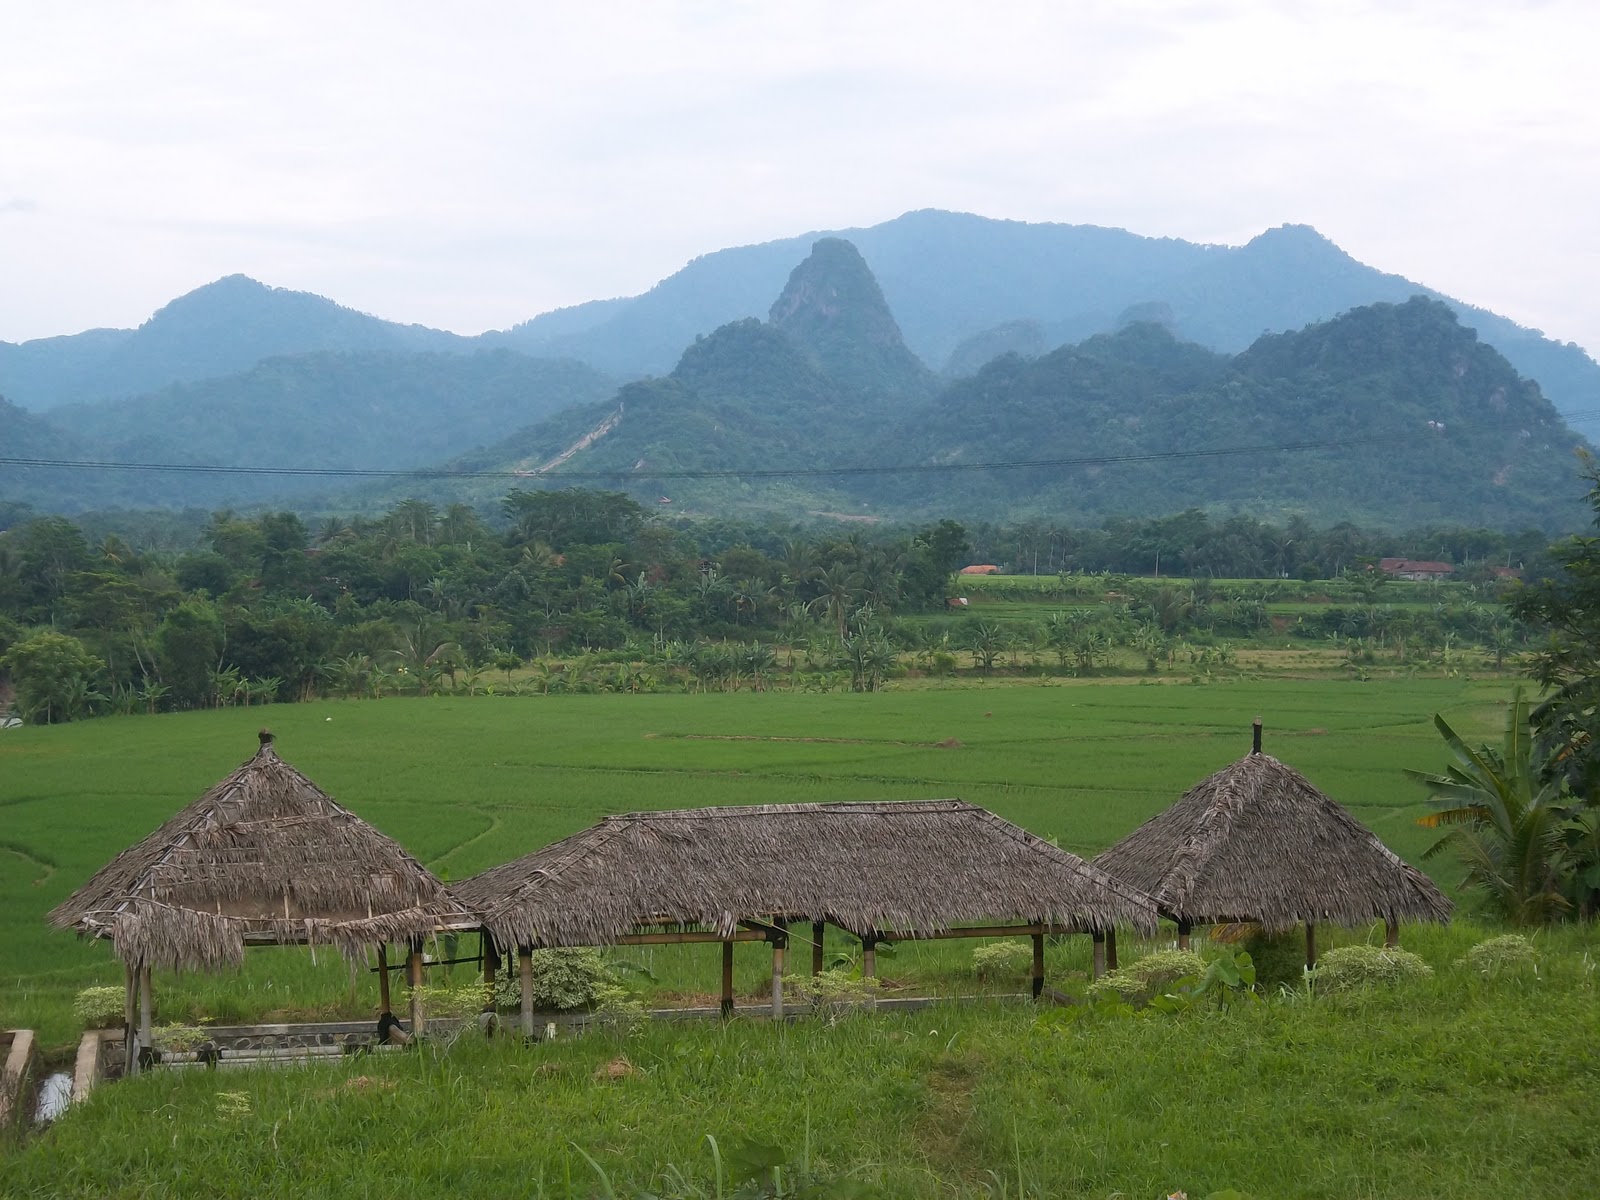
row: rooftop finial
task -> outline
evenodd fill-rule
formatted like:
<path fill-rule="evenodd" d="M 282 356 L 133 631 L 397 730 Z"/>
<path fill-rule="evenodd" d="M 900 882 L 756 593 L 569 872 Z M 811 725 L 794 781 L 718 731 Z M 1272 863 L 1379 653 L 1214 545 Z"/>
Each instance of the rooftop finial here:
<path fill-rule="evenodd" d="M 1262 750 L 1262 717 L 1256 716 L 1253 721 L 1253 731 L 1252 754 L 1260 754 Z"/>
<path fill-rule="evenodd" d="M 270 729 L 262 728 L 258 735 L 260 743 L 263 747 L 270 745 L 274 739 L 274 735 Z"/>

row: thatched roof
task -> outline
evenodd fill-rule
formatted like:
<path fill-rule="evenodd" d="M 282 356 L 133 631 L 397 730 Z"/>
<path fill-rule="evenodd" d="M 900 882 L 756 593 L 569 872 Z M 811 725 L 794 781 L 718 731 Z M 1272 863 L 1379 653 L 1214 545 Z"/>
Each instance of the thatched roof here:
<path fill-rule="evenodd" d="M 209 968 L 239 963 L 245 944 L 331 943 L 352 956 L 373 943 L 405 940 L 448 928 L 472 928 L 475 922 L 431 873 L 393 841 L 342 807 L 277 755 L 265 730 L 257 754 L 138 844 L 123 852 L 49 914 L 52 925 L 114 940 L 117 956 L 130 963 Z"/>
<path fill-rule="evenodd" d="M 1354 925 L 1378 919 L 1447 921 L 1453 905 L 1426 876 L 1393 854 L 1374 834 L 1292 768 L 1265 753 L 1253 752 L 1201 782 L 1172 805 L 1096 858 L 1095 865 L 1153 896 L 1164 915 L 1196 925 L 1248 920 L 1278 931 L 1307 921 Z"/>
<path fill-rule="evenodd" d="M 634 813 L 610 817 L 583 832 L 456 885 L 458 899 L 477 912 L 500 946 L 606 945 L 644 925 L 704 927 L 727 935 L 743 920 L 825 920 L 859 934 L 893 930 L 923 935 L 981 921 L 1047 922 L 1080 931 L 1126 925 L 1152 931 L 1157 917 L 1149 898 L 1040 838 L 978 807 L 956 800 L 751 806 Z"/>

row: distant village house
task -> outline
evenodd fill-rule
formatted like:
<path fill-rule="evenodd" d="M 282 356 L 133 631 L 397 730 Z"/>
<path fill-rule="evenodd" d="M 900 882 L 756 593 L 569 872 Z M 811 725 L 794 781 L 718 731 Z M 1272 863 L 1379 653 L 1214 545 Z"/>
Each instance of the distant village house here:
<path fill-rule="evenodd" d="M 1387 575 L 1394 578 L 1412 581 L 1425 581 L 1443 579 L 1455 573 L 1455 567 L 1448 563 L 1433 561 L 1414 560 L 1403 558 L 1382 558 L 1378 565 L 1379 569 Z"/>
<path fill-rule="evenodd" d="M 1000 568 L 993 564 L 976 564 L 966 566 L 960 569 L 959 575 L 995 575 L 1000 574 Z"/>

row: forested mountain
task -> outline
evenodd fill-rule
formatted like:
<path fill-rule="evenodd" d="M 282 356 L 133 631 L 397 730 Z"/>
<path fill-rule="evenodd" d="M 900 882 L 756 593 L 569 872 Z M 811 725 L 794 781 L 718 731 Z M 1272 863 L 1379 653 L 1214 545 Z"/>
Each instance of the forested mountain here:
<path fill-rule="evenodd" d="M 1141 320 L 1035 358 L 1008 354 L 921 402 L 927 376 L 905 351 L 896 325 L 862 261 L 841 240 L 822 239 L 787 284 L 768 322 L 736 321 L 693 343 L 668 377 L 627 385 L 613 402 L 556 416 L 456 465 L 476 469 L 549 467 L 546 481 L 594 484 L 700 511 L 815 511 L 923 519 L 1041 515 L 1070 520 L 1165 513 L 1192 507 L 1279 517 L 1293 512 L 1393 526 L 1429 520 L 1562 528 L 1577 520 L 1574 447 L 1581 443 L 1545 397 L 1441 303 L 1424 298 L 1360 308 L 1302 331 L 1265 336 L 1233 358 L 1177 338 L 1162 324 Z M 744 472 L 739 478 L 661 478 L 660 472 Z M 990 466 L 1064 459 L 1072 464 L 991 470 Z M 429 498 L 454 499 L 461 493 L 443 486 Z M 1124 316 L 1164 316 L 1148 306 Z"/>
<path fill-rule="evenodd" d="M 1082 464 L 941 476 L 936 503 L 920 477 L 887 477 L 881 501 L 919 511 L 1150 515 L 1191 506 L 1280 514 L 1293 511 L 1386 523 L 1458 520 L 1504 528 L 1531 522 L 1558 528 L 1571 522 L 1578 439 L 1545 397 L 1440 303 L 1419 297 L 1400 305 L 1374 304 L 1298 332 L 1265 336 L 1232 360 L 1175 338 L 1159 326 L 1141 323 L 1038 358 L 1005 357 L 946 390 L 922 416 L 884 435 L 878 453 L 912 463 L 949 464 L 1068 459 Z M 1294 446 L 1274 453 L 1232 454 L 1232 450 Z"/>
<path fill-rule="evenodd" d="M 319 353 L 268 359 L 237 375 L 177 385 L 131 399 L 60 407 L 38 417 L 8 406 L 0 412 L 0 432 L 24 431 L 41 449 L 27 450 L 28 440 L 6 436 L 7 453 L 22 457 L 88 458 L 114 462 L 242 465 L 258 468 L 392 469 L 424 467 L 503 436 L 506 429 L 613 394 L 616 383 L 580 362 L 535 359 L 500 349 L 463 355 L 395 352 Z M 304 476 L 150 473 L 0 467 L 0 493 L 64 512 L 104 506 L 163 507 L 241 505 L 349 486 L 349 480 L 318 484 Z"/>
<path fill-rule="evenodd" d="M 169 303 L 135 330 L 93 330 L 77 335 L 13 344 L 0 342 L 0 391 L 22 406 L 38 411 L 68 403 L 127 397 L 166 386 L 241 372 L 269 357 L 320 351 L 406 351 L 471 352 L 474 340 L 416 325 L 400 325 L 363 314 L 312 294 L 270 287 L 239 274 L 206 285 Z"/>
<path fill-rule="evenodd" d="M 1017 321 L 1037 321 L 1048 349 L 1116 328 L 1130 308 L 1162 303 L 1177 335 L 1229 354 L 1244 349 L 1264 331 L 1287 331 L 1333 317 L 1349 308 L 1424 294 L 1447 302 L 1461 319 L 1566 411 L 1593 412 L 1600 397 L 1600 365 L 1583 351 L 1399 277 L 1362 265 L 1308 226 L 1270 229 L 1243 247 L 1209 246 L 1097 227 L 1000 221 L 959 213 L 920 210 L 870 228 L 838 231 L 859 249 L 880 284 L 910 349 L 926 363 L 943 367 L 966 339 Z M 621 375 L 666 370 L 682 345 L 721 323 L 762 313 L 792 263 L 818 235 L 809 235 L 704 255 L 638 298 L 564 313 L 560 334 L 543 338 L 541 318 L 519 328 L 544 353 L 569 354 Z M 1600 433 L 1600 420 L 1586 418 L 1579 427 Z"/>

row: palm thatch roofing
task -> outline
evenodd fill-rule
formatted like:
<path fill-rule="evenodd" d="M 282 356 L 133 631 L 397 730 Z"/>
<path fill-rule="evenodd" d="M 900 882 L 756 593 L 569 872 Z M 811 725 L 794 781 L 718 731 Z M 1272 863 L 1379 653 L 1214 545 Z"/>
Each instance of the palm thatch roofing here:
<path fill-rule="evenodd" d="M 742 920 L 823 920 L 859 934 L 894 931 L 924 936 L 981 920 L 1041 922 L 1079 931 L 1128 926 L 1153 931 L 1158 916 L 1150 899 L 1080 859 L 981 808 L 958 800 L 741 806 L 614 815 L 567 839 L 455 885 L 457 897 L 478 914 L 500 947 L 606 945 L 644 926 L 704 927 L 728 937 Z"/>
<path fill-rule="evenodd" d="M 240 963 L 246 944 L 331 944 L 353 957 L 375 942 L 403 941 L 445 929 L 472 929 L 477 923 L 430 872 L 396 843 L 341 806 L 276 754 L 270 733 L 263 730 L 258 753 L 136 845 L 121 853 L 48 915 L 53 925 L 112 940 L 118 957 L 131 964 L 210 969 Z"/>
<path fill-rule="evenodd" d="M 1165 916 L 1194 925 L 1252 921 L 1278 932 L 1304 922 L 1354 925 L 1378 919 L 1447 922 L 1453 905 L 1425 875 L 1399 858 L 1344 808 L 1283 762 L 1258 750 L 1212 775 L 1094 860 L 1095 865 L 1151 895 Z"/>

